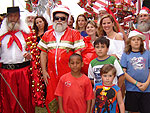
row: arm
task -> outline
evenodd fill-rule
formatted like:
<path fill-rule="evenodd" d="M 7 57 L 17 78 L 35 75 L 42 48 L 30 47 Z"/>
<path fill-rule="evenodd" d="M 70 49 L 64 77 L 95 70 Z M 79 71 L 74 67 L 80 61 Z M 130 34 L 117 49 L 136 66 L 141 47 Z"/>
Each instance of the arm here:
<path fill-rule="evenodd" d="M 133 84 L 136 84 L 137 87 L 141 86 L 141 83 L 137 81 L 137 85 L 136 82 L 136 80 L 126 73 L 126 69 L 124 67 L 123 71 L 124 69 L 125 75 L 126 80 Z"/>
<path fill-rule="evenodd" d="M 91 100 L 87 100 L 87 108 L 86 113 L 90 113 L 91 107 Z"/>
<path fill-rule="evenodd" d="M 94 80 L 90 80 L 92 85 L 94 85 Z"/>
<path fill-rule="evenodd" d="M 60 113 L 65 113 L 63 109 L 63 100 L 61 96 L 58 96 L 58 101 L 59 109 Z"/>
<path fill-rule="evenodd" d="M 116 75 L 118 79 L 118 86 L 121 88 L 124 82 L 125 78 L 124 71 L 120 63 L 117 59 L 115 59 L 114 64 L 114 66 L 116 69 L 117 70 Z"/>
<path fill-rule="evenodd" d="M 143 91 L 146 90 L 150 83 L 150 52 L 148 50 L 148 63 L 149 71 L 148 69 L 149 73 L 149 74 L 145 83 L 142 83 L 143 86 L 139 87 L 139 89 Z"/>
<path fill-rule="evenodd" d="M 119 105 L 120 111 L 121 113 L 125 113 L 125 108 L 124 103 L 122 97 L 121 91 L 118 91 L 117 96 L 117 100 Z"/>
<path fill-rule="evenodd" d="M 88 71 L 88 78 L 90 78 L 92 85 L 94 85 L 94 75 L 91 64 L 89 64 Z M 93 80 L 91 80 L 92 78 Z"/>
<path fill-rule="evenodd" d="M 142 91 L 145 91 L 150 83 L 150 68 L 149 71 L 149 75 L 147 80 L 144 84 L 143 82 L 142 85 L 138 88 Z"/>
<path fill-rule="evenodd" d="M 120 75 L 118 82 L 118 86 L 121 88 L 125 80 L 125 74 L 121 76 Z"/>
<path fill-rule="evenodd" d="M 50 78 L 49 74 L 48 73 L 46 68 L 47 60 L 47 53 L 42 51 L 41 50 L 40 58 L 42 71 L 43 77 L 44 80 L 46 85 L 48 84 L 48 78 Z"/>
<path fill-rule="evenodd" d="M 95 98 L 93 100 L 92 98 L 91 109 L 90 113 L 92 113 L 93 108 L 94 109 L 96 96 L 96 91 L 94 89 L 94 96 Z"/>

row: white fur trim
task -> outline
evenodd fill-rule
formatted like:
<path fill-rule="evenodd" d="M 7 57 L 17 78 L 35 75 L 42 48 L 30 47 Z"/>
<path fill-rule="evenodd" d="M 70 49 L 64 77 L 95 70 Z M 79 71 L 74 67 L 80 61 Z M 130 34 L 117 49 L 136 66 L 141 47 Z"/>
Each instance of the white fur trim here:
<path fill-rule="evenodd" d="M 31 12 L 27 11 L 26 13 L 26 17 L 31 16 L 36 17 L 36 13 L 35 12 Z"/>
<path fill-rule="evenodd" d="M 68 14 L 69 15 L 68 19 L 68 23 L 70 21 L 71 15 L 70 9 L 66 6 L 62 5 L 58 5 L 52 10 L 51 17 L 52 22 L 54 18 L 53 15 L 55 12 L 64 12 Z"/>
<path fill-rule="evenodd" d="M 18 30 L 21 30 L 26 33 L 29 34 L 30 32 L 30 30 L 28 26 L 24 21 L 20 19 L 20 29 Z M 2 36 L 4 34 L 8 32 L 6 20 L 7 20 L 7 17 L 3 20 L 0 31 L 0 36 Z"/>
<path fill-rule="evenodd" d="M 128 38 L 130 38 L 136 36 L 142 38 L 144 41 L 145 39 L 145 35 L 135 30 L 134 30 L 130 32 Z"/>
<path fill-rule="evenodd" d="M 105 11 L 107 10 L 103 7 L 105 6 L 101 6 L 98 10 L 99 11 Z"/>
<path fill-rule="evenodd" d="M 149 13 L 145 10 L 140 10 L 139 14 L 147 14 Z"/>
<path fill-rule="evenodd" d="M 106 11 L 106 9 L 104 8 L 99 8 L 98 11 Z"/>

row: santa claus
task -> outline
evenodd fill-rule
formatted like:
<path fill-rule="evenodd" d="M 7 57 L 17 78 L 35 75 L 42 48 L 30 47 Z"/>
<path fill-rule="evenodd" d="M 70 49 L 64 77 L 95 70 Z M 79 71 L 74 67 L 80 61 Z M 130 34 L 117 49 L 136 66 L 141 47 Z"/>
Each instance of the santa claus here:
<path fill-rule="evenodd" d="M 36 16 L 36 15 L 33 11 L 32 13 L 28 12 L 27 13 L 25 21 L 31 30 L 33 29 L 34 20 Z"/>
<path fill-rule="evenodd" d="M 81 55 L 81 50 L 83 49 L 85 45 L 79 32 L 75 30 L 68 27 L 68 25 L 67 25 L 71 17 L 71 13 L 69 8 L 67 6 L 59 5 L 52 10 L 51 16 L 53 23 L 53 28 L 45 33 L 40 41 L 38 45 L 38 47 L 41 51 L 41 55 L 40 55 L 42 71 L 43 76 L 45 83 L 47 86 L 46 106 L 48 111 L 48 113 L 54 113 L 58 112 L 57 96 L 54 95 L 55 90 L 57 86 L 57 84 L 61 76 L 71 71 L 70 70 L 68 63 L 69 59 L 69 57 L 75 52 Z"/>
<path fill-rule="evenodd" d="M 30 87 L 31 79 L 29 75 L 30 62 L 31 56 L 29 51 L 26 51 L 27 45 L 25 39 L 29 36 L 30 30 L 26 24 L 20 19 L 20 11 L 19 7 L 8 7 L 7 10 L 7 16 L 4 20 L 1 27 L 0 32 L 0 39 L 1 43 L 0 52 L 1 57 L 0 62 L 2 63 L 1 74 L 0 79 L 1 79 L 0 83 L 1 87 L 0 92 L 1 90 L 1 95 L 2 99 L 0 100 L 2 104 L 2 113 L 22 113 L 24 112 L 28 113 L 32 113 L 34 112 L 34 108 L 32 105 L 31 92 Z"/>
<path fill-rule="evenodd" d="M 146 49 L 149 50 L 150 50 L 150 9 L 146 8 L 148 7 L 144 7 L 140 10 L 138 18 L 138 22 L 137 29 L 142 32 L 144 32 L 142 33 L 146 36 L 145 43 L 144 41 Z"/>

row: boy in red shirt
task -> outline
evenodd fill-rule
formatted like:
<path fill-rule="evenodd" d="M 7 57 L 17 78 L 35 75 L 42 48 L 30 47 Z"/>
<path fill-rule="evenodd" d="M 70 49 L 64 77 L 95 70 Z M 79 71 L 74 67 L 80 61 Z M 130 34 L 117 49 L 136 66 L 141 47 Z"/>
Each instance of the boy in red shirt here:
<path fill-rule="evenodd" d="M 58 96 L 58 101 L 60 113 L 90 113 L 91 103 L 91 101 L 94 97 L 91 83 L 88 77 L 80 72 L 83 65 L 83 61 L 81 56 L 80 55 L 75 53 L 76 54 L 71 55 L 69 59 L 69 67 L 71 68 L 71 72 L 68 73 L 62 76 L 60 79 L 56 89 L 55 94 L 56 95 Z"/>

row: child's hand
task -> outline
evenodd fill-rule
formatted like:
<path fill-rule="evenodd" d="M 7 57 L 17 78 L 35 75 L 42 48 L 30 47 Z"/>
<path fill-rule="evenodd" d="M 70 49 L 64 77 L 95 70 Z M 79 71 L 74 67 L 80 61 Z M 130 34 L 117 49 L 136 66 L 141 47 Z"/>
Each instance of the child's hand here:
<path fill-rule="evenodd" d="M 141 91 L 145 91 L 147 88 L 149 84 L 148 82 L 144 82 L 146 83 L 141 83 L 142 85 L 138 87 Z"/>

